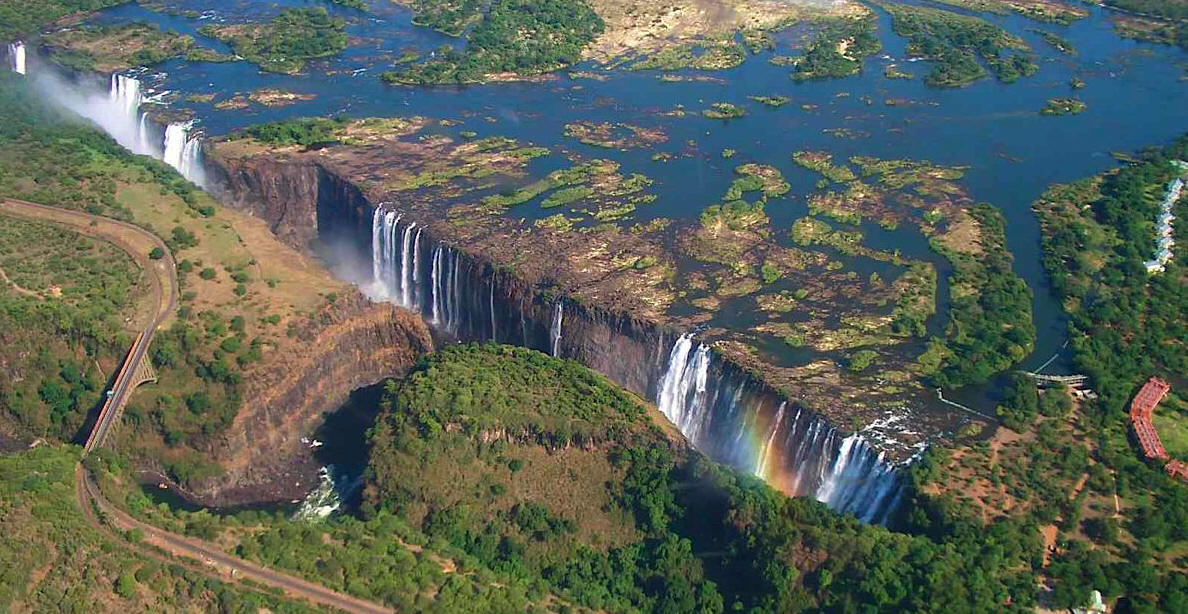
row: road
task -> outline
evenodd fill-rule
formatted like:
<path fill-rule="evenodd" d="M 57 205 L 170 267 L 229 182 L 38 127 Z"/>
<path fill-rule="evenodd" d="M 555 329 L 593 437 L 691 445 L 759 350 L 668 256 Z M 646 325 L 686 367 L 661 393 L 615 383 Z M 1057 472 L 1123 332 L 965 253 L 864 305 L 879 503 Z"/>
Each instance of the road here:
<path fill-rule="evenodd" d="M 230 555 L 198 540 L 168 532 L 135 519 L 113 505 L 103 497 L 89 472 L 81 466 L 76 470 L 76 485 L 79 501 L 84 510 L 90 510 L 92 504 L 101 512 L 104 521 L 120 531 L 138 530 L 142 535 L 142 542 L 160 549 L 170 554 L 196 560 L 209 567 L 212 575 L 218 575 L 220 579 L 249 580 L 279 589 L 287 595 L 353 614 L 394 614 L 392 609 L 343 594 L 289 575 L 260 566 Z M 95 523 L 100 521 L 88 513 L 88 519 Z"/>
<path fill-rule="evenodd" d="M 0 213 L 31 220 L 50 222 L 67 226 L 81 234 L 106 241 L 125 251 L 147 275 L 155 308 L 143 317 L 142 327 L 115 379 L 110 394 L 105 400 L 93 429 L 85 445 L 87 453 L 102 444 L 111 430 L 118 422 L 129 396 L 140 382 L 136 376 L 146 356 L 155 332 L 176 311 L 178 299 L 178 286 L 175 261 L 169 249 L 161 239 L 147 230 L 125 222 L 80 211 L 51 207 L 25 201 L 6 199 L 0 203 Z M 162 249 L 164 256 L 154 261 L 148 254 L 155 248 Z"/>
<path fill-rule="evenodd" d="M 169 249 L 159 237 L 132 224 L 79 211 L 55 208 L 23 201 L 0 199 L 0 213 L 26 219 L 50 222 L 68 226 L 79 233 L 112 243 L 129 254 L 149 277 L 154 309 L 143 317 L 142 328 L 116 377 L 111 396 L 105 402 L 85 447 L 88 452 L 103 442 L 107 434 L 116 423 L 129 395 L 138 383 L 137 372 L 146 355 L 154 333 L 177 310 L 178 288 L 175 261 Z M 109 533 L 106 524 L 120 531 L 139 530 L 144 542 L 169 554 L 194 560 L 205 566 L 203 573 L 224 580 L 251 580 L 283 591 L 286 595 L 353 614 L 394 614 L 392 609 L 337 592 L 290 575 L 269 569 L 230 555 L 201 541 L 165 531 L 134 519 L 105 499 L 88 471 L 81 464 L 76 470 L 76 492 L 79 504 L 87 520 L 101 531 Z M 154 260 L 147 255 L 156 246 L 164 251 L 162 259 Z M 100 517 L 92 512 L 96 509 L 101 512 Z M 149 550 L 147 556 L 158 556 Z"/>

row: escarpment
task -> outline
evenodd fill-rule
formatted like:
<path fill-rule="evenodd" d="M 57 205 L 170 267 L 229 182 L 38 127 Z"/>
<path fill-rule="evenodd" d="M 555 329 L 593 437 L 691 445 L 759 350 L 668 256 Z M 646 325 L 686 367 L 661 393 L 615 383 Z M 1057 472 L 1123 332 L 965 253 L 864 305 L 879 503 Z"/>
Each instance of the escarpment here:
<path fill-rule="evenodd" d="M 898 507 L 903 486 L 893 463 L 859 434 L 835 425 L 854 423 L 855 411 L 827 386 L 773 388 L 763 372 L 743 367 L 708 334 L 692 337 L 700 322 L 668 313 L 676 291 L 670 278 L 673 262 L 665 247 L 664 225 L 630 230 L 605 226 L 577 235 L 482 212 L 482 205 L 437 203 L 407 185 L 435 179 L 442 170 L 426 170 L 424 152 L 400 142 L 348 148 L 346 152 L 273 149 L 239 141 L 215 144 L 207 158 L 208 176 L 224 178 L 224 201 L 260 215 L 291 246 L 308 249 L 312 242 L 348 247 L 372 270 L 362 278 L 369 291 L 420 314 L 443 339 L 510 343 L 581 362 L 635 393 L 652 400 L 692 445 L 714 459 L 759 476 L 791 496 L 811 496 L 867 521 L 885 522 Z M 506 163 L 506 154 L 486 164 Z"/>
<path fill-rule="evenodd" d="M 245 374 L 243 402 L 233 424 L 209 451 L 211 458 L 225 470 L 221 475 L 190 485 L 191 495 L 205 503 L 222 506 L 300 498 L 315 484 L 316 468 L 308 444 L 300 440 L 314 431 L 325 415 L 341 406 L 352 391 L 407 372 L 420 356 L 433 350 L 433 342 L 423 321 L 413 313 L 390 304 L 372 302 L 356 292 L 341 296 L 310 319 L 292 329 L 291 343 L 272 351 L 260 365 Z"/>

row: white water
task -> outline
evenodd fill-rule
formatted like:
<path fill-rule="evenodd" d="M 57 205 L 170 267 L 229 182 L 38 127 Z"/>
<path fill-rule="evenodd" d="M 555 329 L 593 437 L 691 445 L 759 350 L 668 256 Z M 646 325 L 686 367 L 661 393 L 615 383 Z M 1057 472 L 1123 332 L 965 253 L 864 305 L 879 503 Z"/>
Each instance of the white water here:
<path fill-rule="evenodd" d="M 25 75 L 27 71 L 26 60 L 26 50 L 25 45 L 21 40 L 8 44 L 8 53 L 10 61 L 10 67 L 11 71 L 21 75 Z"/>
<path fill-rule="evenodd" d="M 200 186 L 205 185 L 201 138 L 195 134 L 192 122 L 168 124 L 162 138 L 154 133 L 152 122 L 142 107 L 147 99 L 141 81 L 132 75 L 112 74 L 106 92 L 65 81 L 51 71 L 40 71 L 33 77 L 37 86 L 48 98 L 96 124 L 122 146 L 136 154 L 152 156 L 170 165 L 187 179 Z"/>
<path fill-rule="evenodd" d="M 162 158 L 164 162 L 177 170 L 185 177 L 197 185 L 202 185 L 201 143 L 200 138 L 191 134 L 193 122 L 174 122 L 166 126 Z"/>
<path fill-rule="evenodd" d="M 656 401 L 660 410 L 695 447 L 712 458 L 751 472 L 784 491 L 797 496 L 812 496 L 838 511 L 851 513 L 865 522 L 884 523 L 898 503 L 903 485 L 894 467 L 859 434 L 844 435 L 821 417 L 798 409 L 791 421 L 785 421 L 787 403 L 782 401 L 776 409 L 768 430 L 760 431 L 762 407 L 747 395 L 749 381 L 745 377 L 733 384 L 711 368 L 714 358 L 709 346 L 695 342 L 690 334 L 684 334 L 675 341 L 669 354 L 667 366 L 658 386 Z"/>
<path fill-rule="evenodd" d="M 401 227 L 402 214 L 386 209 L 384 204 L 374 210 L 372 221 L 372 280 L 369 293 L 376 299 L 391 301 L 422 314 L 433 327 L 456 334 L 459 326 L 460 276 L 460 259 L 452 249 L 439 243 L 430 251 L 423 244 L 430 239 L 424 232 L 424 227 L 413 222 Z M 494 336 L 494 295 L 492 286 L 490 299 L 492 310 L 492 336 Z M 428 264 L 422 261 L 428 257 Z"/>
<path fill-rule="evenodd" d="M 564 302 L 559 299 L 555 305 L 550 331 L 551 347 L 551 355 L 555 357 L 560 357 L 560 344 L 562 337 L 562 323 L 564 311 Z"/>

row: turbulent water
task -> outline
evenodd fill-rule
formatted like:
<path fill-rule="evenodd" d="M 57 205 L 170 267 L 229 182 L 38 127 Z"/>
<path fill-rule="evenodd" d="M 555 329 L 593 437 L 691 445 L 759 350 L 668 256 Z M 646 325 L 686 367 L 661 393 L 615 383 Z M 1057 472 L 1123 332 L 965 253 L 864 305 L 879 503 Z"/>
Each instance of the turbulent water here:
<path fill-rule="evenodd" d="M 11 71 L 22 75 L 26 74 L 26 51 L 24 43 L 20 41 L 16 41 L 7 45 Z"/>
<path fill-rule="evenodd" d="M 765 407 L 761 397 L 747 391 L 754 385 L 745 375 L 732 377 L 716 366 L 712 349 L 686 333 L 674 342 L 656 398 L 657 406 L 697 449 L 714 459 L 751 472 L 790 495 L 814 497 L 836 510 L 853 514 L 865 522 L 884 523 L 900 501 L 903 484 L 894 467 L 858 433 L 846 435 L 818 415 L 782 401 L 775 408 Z"/>

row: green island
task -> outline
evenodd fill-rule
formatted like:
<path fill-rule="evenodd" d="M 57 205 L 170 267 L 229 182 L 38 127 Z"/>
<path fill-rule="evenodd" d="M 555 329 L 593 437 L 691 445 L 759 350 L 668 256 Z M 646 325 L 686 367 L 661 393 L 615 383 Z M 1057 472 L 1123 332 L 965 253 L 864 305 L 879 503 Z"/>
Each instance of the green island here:
<path fill-rule="evenodd" d="M 747 98 L 772 108 L 779 108 L 791 102 L 791 97 L 781 95 L 777 96 L 766 96 L 752 95 Z"/>
<path fill-rule="evenodd" d="M 155 26 L 143 23 L 133 23 L 124 25 L 94 26 L 60 30 L 49 34 L 44 39 L 54 62 L 65 67 L 79 72 L 92 71 L 107 73 L 120 71 L 135 67 L 154 65 L 178 57 L 200 57 L 211 52 L 196 47 L 193 37 L 181 35 L 175 32 L 163 32 Z"/>
<path fill-rule="evenodd" d="M 1072 43 L 1066 39 L 1048 31 L 1035 28 L 1028 30 L 1038 35 L 1048 44 L 1058 51 L 1066 55 L 1077 55 L 1078 51 Z"/>
<path fill-rule="evenodd" d="M 746 108 L 733 104 L 734 103 L 718 102 L 710 104 L 710 107 L 702 111 L 702 116 L 712 119 L 724 120 L 740 118 L 746 115 Z"/>
<path fill-rule="evenodd" d="M 895 32 L 909 40 L 908 51 L 910 55 L 928 60 L 934 66 L 924 81 L 930 85 L 941 87 L 962 87 L 985 77 L 987 67 L 999 81 L 1009 83 L 1034 74 L 1039 69 L 1028 53 L 1029 49 L 1023 40 L 984 20 L 938 9 L 885 2 L 874 3 L 891 15 Z"/>
<path fill-rule="evenodd" d="M 300 72 L 308 60 L 336 55 L 347 48 L 344 19 L 331 17 L 324 7 L 303 9 L 286 9 L 267 22 L 259 24 L 216 25 L 202 26 L 200 33 L 230 44 L 236 54 L 257 65 L 266 72 L 293 74 Z"/>
<path fill-rule="evenodd" d="M 747 56 L 746 48 L 734 40 L 733 36 L 709 37 L 699 41 L 669 46 L 629 65 L 630 70 L 655 70 L 672 71 L 690 68 L 698 70 L 722 70 L 739 66 L 744 62 Z"/>
<path fill-rule="evenodd" d="M 80 12 L 97 10 L 126 3 L 129 0 L 40 0 L 36 2 L 27 2 L 23 0 L 0 0 L 0 40 L 15 40 L 39 31 L 46 25 L 66 16 Z"/>
<path fill-rule="evenodd" d="M 863 60 L 881 50 L 882 45 L 875 31 L 875 19 L 874 14 L 854 19 L 842 19 L 826 23 L 814 39 L 807 44 L 801 56 L 772 58 L 772 62 L 792 67 L 791 79 L 798 81 L 826 78 L 839 78 L 856 74 L 861 70 Z"/>
<path fill-rule="evenodd" d="M 987 12 L 1003 15 L 1015 13 L 1037 21 L 1062 25 L 1068 25 L 1089 15 L 1088 11 L 1064 0 L 934 0 L 938 3 L 969 10 Z"/>
<path fill-rule="evenodd" d="M 1074 115 L 1079 114 L 1087 108 L 1087 104 L 1078 98 L 1065 98 L 1053 98 L 1046 101 L 1044 107 L 1039 111 L 1041 115 L 1053 116 Z"/>
<path fill-rule="evenodd" d="M 545 0 L 541 2 L 527 2 L 523 0 L 493 0 L 485 12 L 480 14 L 478 2 L 462 2 L 457 5 L 417 1 L 415 22 L 457 36 L 472 22 L 477 22 L 467 31 L 465 48 L 459 51 L 450 46 L 440 49 L 434 58 L 423 62 L 406 64 L 399 70 L 383 72 L 382 77 L 386 83 L 407 85 L 480 82 L 501 74 L 525 77 L 559 70 L 579 60 L 583 50 L 606 26 L 585 0 Z M 433 9 L 423 8 L 435 4 Z"/>

